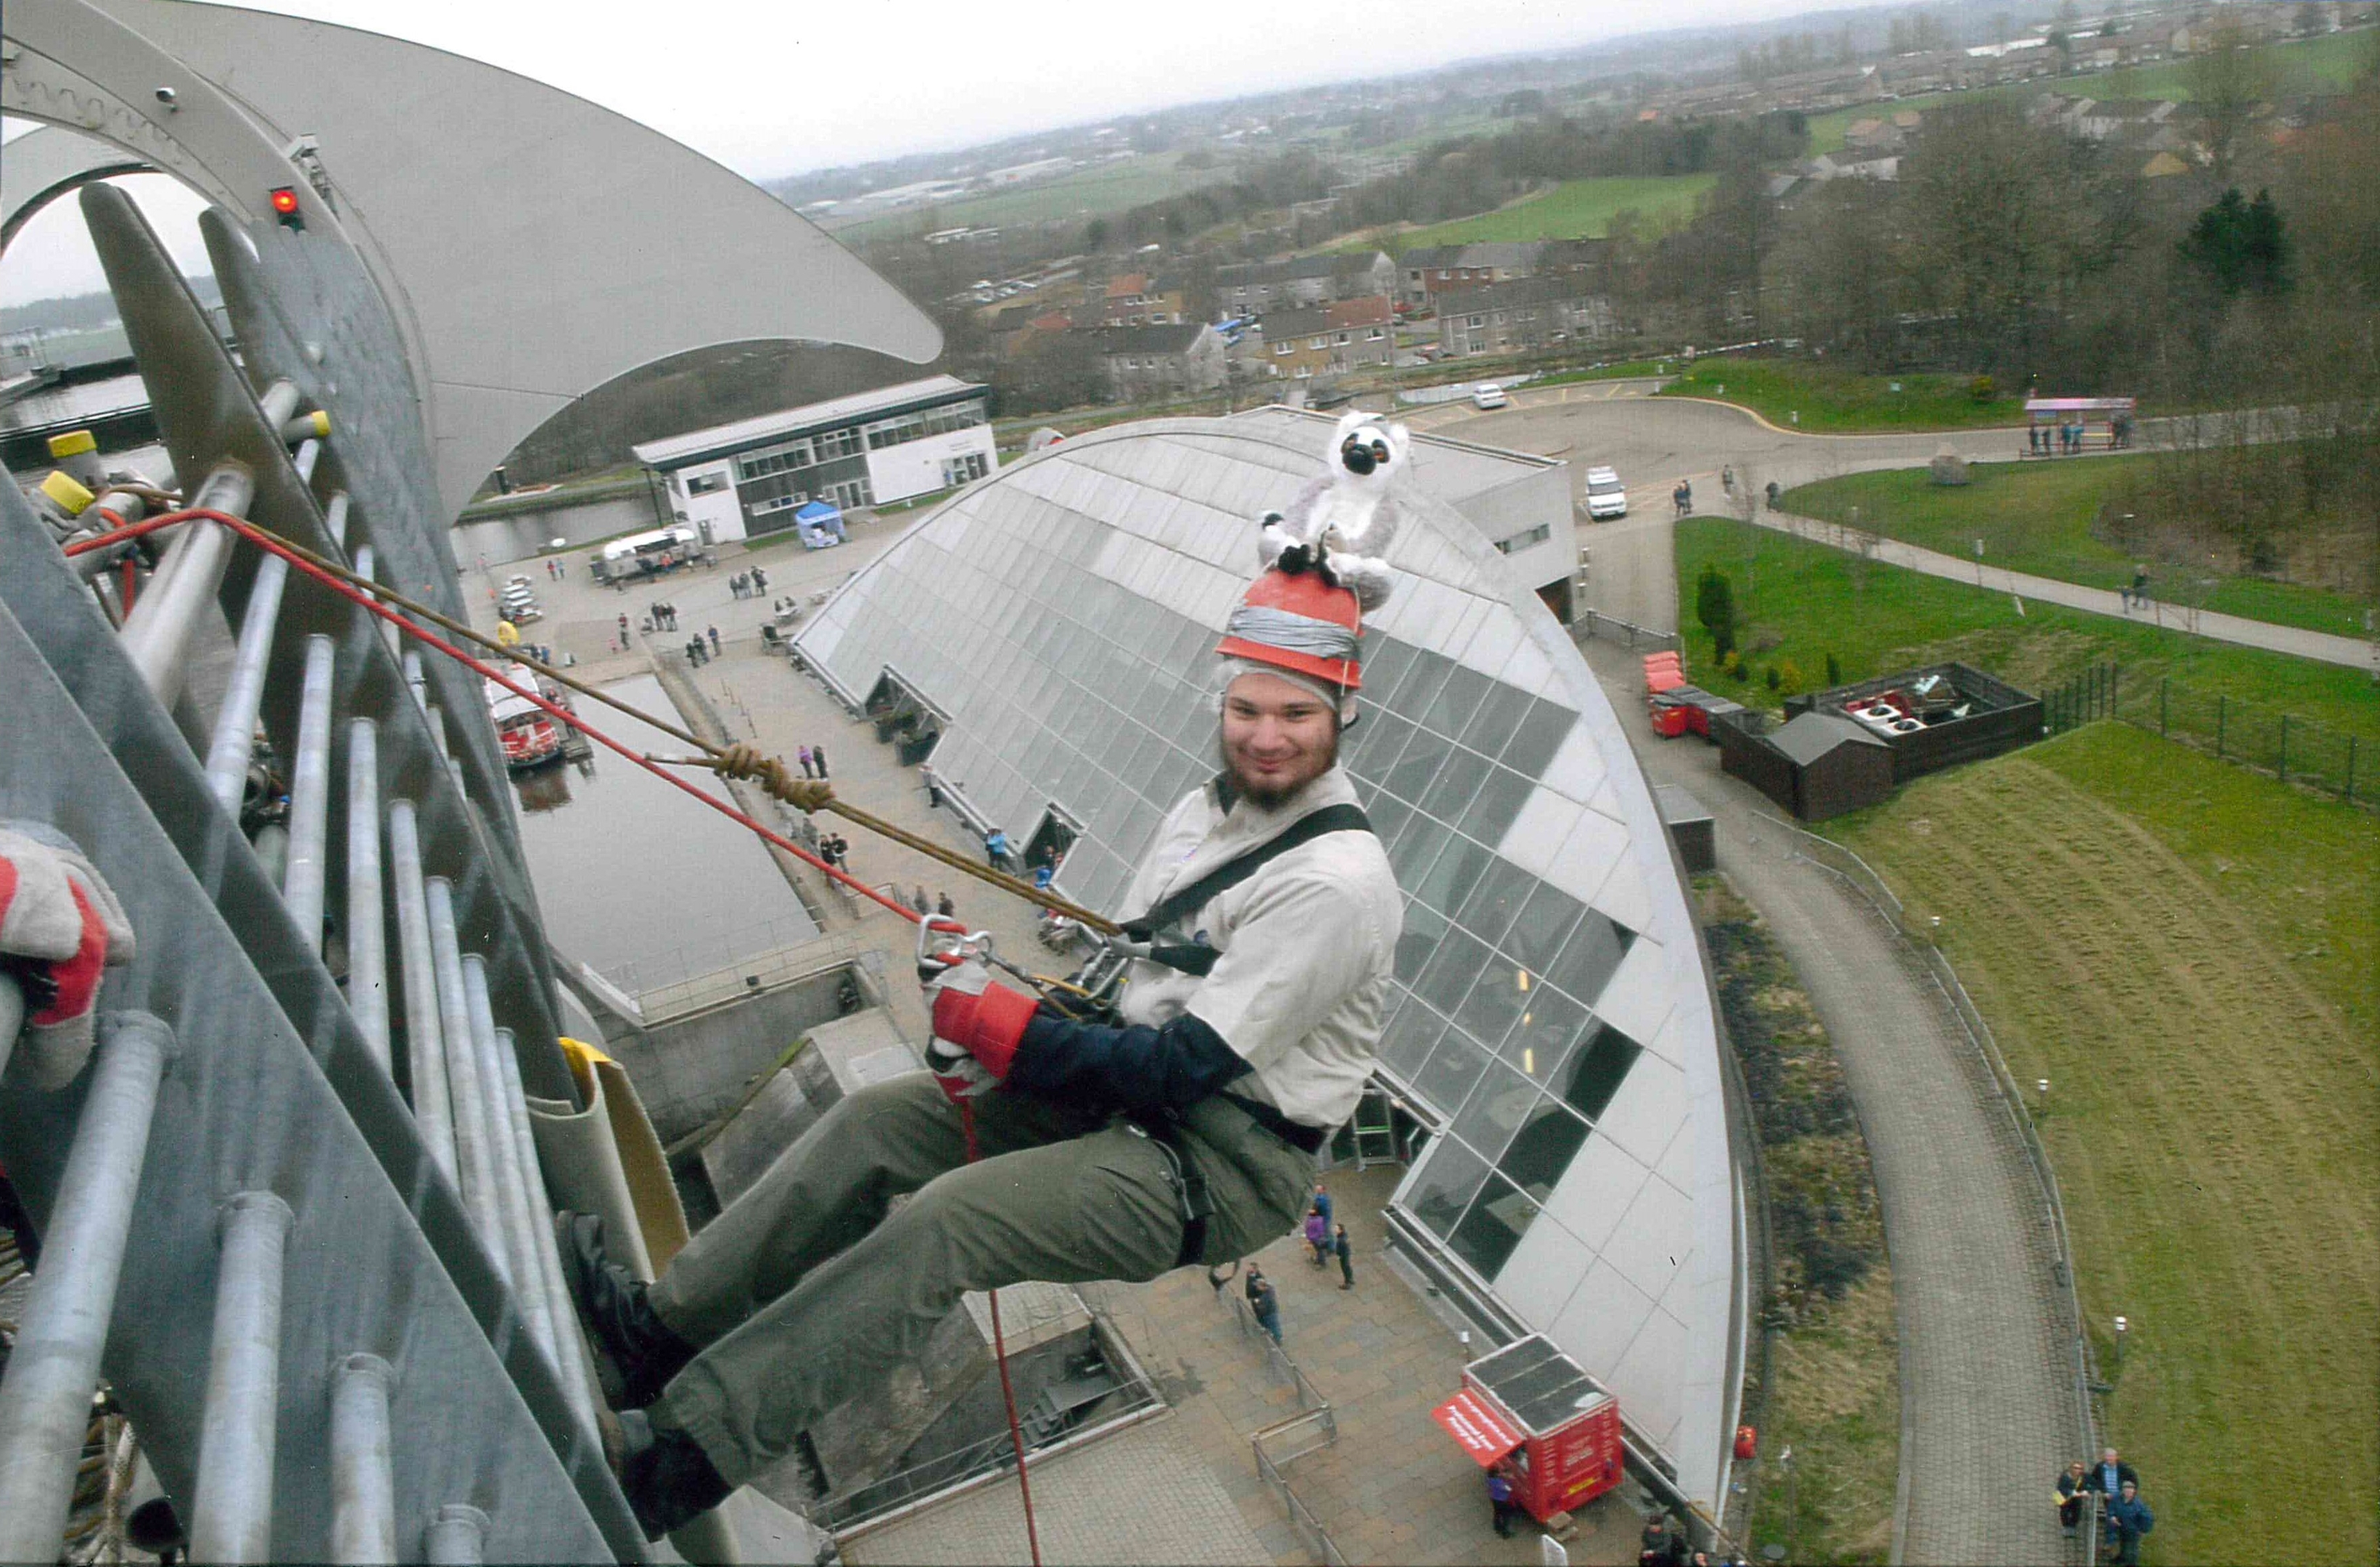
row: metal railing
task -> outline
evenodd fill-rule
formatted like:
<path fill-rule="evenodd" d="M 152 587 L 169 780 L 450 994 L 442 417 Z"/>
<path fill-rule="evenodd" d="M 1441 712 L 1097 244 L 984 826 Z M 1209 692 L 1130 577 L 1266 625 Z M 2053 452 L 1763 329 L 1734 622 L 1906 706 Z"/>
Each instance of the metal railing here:
<path fill-rule="evenodd" d="M 1571 630 L 1574 641 L 1591 638 L 1617 643 L 1632 650 L 1660 651 L 1682 651 L 1682 641 L 1679 633 L 1655 631 L 1590 608 L 1578 609 Z"/>
<path fill-rule="evenodd" d="M 1311 1421 L 1313 1411 L 1267 1427 L 1252 1435 L 1251 1442 L 1258 1476 L 1282 1503 L 1294 1527 L 1313 1553 L 1330 1567 L 1346 1567 L 1346 1560 L 1319 1519 L 1292 1488 L 1280 1464 L 1289 1460 L 1277 1461 L 1265 1450 L 1267 1439 Z M 1316 1450 L 1308 1446 L 1291 1457 Z"/>
<path fill-rule="evenodd" d="M 1850 848 L 1762 813 L 1768 823 L 1787 833 L 1797 857 L 1839 876 L 1858 892 L 1890 927 L 1904 950 L 1916 956 L 1986 1066 L 2034 1176 L 2043 1205 L 2045 1233 L 2051 1245 L 2054 1274 L 2070 1342 L 2071 1374 L 2079 1424 L 2077 1452 L 2096 1452 L 2091 1349 L 2079 1303 L 2070 1233 L 2057 1176 L 2021 1090 L 2006 1063 L 1993 1033 L 1947 958 L 1929 941 L 1911 937 L 1904 905 L 1872 868 Z"/>
<path fill-rule="evenodd" d="M 1345 1561 L 1323 1524 L 1290 1484 L 1284 1467 L 1297 1459 L 1338 1441 L 1335 1409 L 1284 1349 L 1257 1321 L 1251 1307 L 1228 1279 L 1218 1282 L 1209 1275 L 1217 1297 L 1232 1314 L 1244 1338 L 1260 1340 L 1270 1373 L 1294 1388 L 1300 1412 L 1251 1433 L 1251 1447 L 1258 1476 L 1280 1499 L 1293 1525 L 1314 1553 L 1331 1567 L 1344 1567 Z M 1275 1452 L 1281 1446 L 1293 1446 L 1293 1451 Z"/>
<path fill-rule="evenodd" d="M 2368 807 L 2374 803 L 2371 746 L 2362 737 L 2286 711 L 2277 711 L 2221 692 L 2209 692 L 2168 676 L 2122 678 L 2119 664 L 2096 665 L 2067 683 L 2044 693 L 2045 723 L 2053 735 L 2096 719 L 2112 718 L 2235 764 Z"/>

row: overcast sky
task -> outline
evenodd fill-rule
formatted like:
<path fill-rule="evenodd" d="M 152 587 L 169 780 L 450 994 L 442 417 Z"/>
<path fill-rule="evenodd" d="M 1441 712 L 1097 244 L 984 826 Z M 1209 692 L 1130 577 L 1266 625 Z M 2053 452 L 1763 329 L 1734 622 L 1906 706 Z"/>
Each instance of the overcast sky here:
<path fill-rule="evenodd" d="M 1813 0 L 1376 0 L 1361 4 L 1300 5 L 1270 0 L 1203 0 L 1179 6 L 959 4 L 947 0 L 683 0 L 668 5 L 595 0 L 280 0 L 253 6 L 373 30 L 466 55 L 544 81 L 635 118 L 750 177 L 769 178 L 814 168 L 966 145 L 1135 112 L 1316 83 L 1400 74 L 1464 58 L 1564 47 L 1654 29 L 1784 16 L 1812 8 Z M 19 299 L 101 285 L 68 205 L 37 221 L 0 261 L 0 299 Z M 142 200 L 176 248 L 196 255 L 192 201 Z"/>

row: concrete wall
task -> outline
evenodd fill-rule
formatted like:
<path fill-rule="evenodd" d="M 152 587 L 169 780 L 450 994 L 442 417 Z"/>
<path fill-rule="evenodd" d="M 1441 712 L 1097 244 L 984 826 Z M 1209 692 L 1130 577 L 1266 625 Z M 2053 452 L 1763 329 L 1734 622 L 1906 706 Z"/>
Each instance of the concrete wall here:
<path fill-rule="evenodd" d="M 708 524 L 710 541 L 716 543 L 747 537 L 732 460 L 722 459 L 669 472 L 669 503 L 673 510 L 685 515 L 687 524 L 700 529 Z M 686 485 L 689 480 L 720 480 L 720 487 L 701 494 L 688 494 Z"/>
<path fill-rule="evenodd" d="M 998 471 L 993 431 L 989 423 L 946 432 L 868 452 L 868 469 L 871 489 L 877 503 L 882 504 L 946 488 L 941 470 L 943 461 L 974 451 L 985 455 L 991 473 Z"/>
<path fill-rule="evenodd" d="M 743 1097 L 755 1078 L 771 1068 L 808 1028 L 841 1015 L 837 997 L 844 971 L 839 970 L 759 993 L 640 1032 L 621 1027 L 607 1037 L 606 1049 L 629 1070 L 658 1134 L 665 1145 L 725 1113 Z"/>
<path fill-rule="evenodd" d="M 1577 526 L 1572 508 L 1568 465 L 1557 464 L 1516 478 L 1511 482 L 1463 499 L 1456 506 L 1492 543 L 1545 525 L 1551 530 L 1546 542 L 1513 552 L 1506 557 L 1516 586 L 1532 590 L 1548 583 L 1567 580 L 1574 574 L 1578 561 Z"/>
<path fill-rule="evenodd" d="M 574 547 L 625 532 L 648 530 L 660 526 L 650 494 L 620 496 L 583 505 L 525 511 L 505 516 L 459 524 L 451 530 L 450 541 L 458 565 L 466 570 L 474 569 L 481 556 L 492 565 L 521 559 L 546 549 L 552 539 L 559 537 Z"/>

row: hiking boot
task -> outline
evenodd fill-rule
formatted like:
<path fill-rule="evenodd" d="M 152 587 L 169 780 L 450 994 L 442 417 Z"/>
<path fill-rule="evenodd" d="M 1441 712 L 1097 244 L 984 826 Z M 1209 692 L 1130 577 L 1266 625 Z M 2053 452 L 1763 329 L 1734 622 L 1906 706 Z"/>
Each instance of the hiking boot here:
<path fill-rule="evenodd" d="M 616 1372 L 619 1387 L 613 1403 L 620 1409 L 641 1409 L 654 1403 L 673 1377 L 698 1353 L 678 1337 L 660 1318 L 648 1301 L 648 1286 L 605 1255 L 601 1217 L 565 1211 L 555 1214 L 554 1226 L 563 1274 L 582 1319 Z"/>
<path fill-rule="evenodd" d="M 732 1490 L 696 1439 L 681 1431 L 656 1427 L 643 1410 L 623 1410 L 617 1417 L 621 1446 L 618 1477 L 637 1520 L 648 1539 L 655 1542 L 718 1506 Z"/>

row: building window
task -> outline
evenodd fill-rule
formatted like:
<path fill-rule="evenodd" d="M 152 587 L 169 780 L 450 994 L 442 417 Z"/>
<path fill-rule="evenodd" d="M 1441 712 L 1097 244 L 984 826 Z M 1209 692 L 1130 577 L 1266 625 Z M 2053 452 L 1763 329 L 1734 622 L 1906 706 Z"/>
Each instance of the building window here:
<path fill-rule="evenodd" d="M 1350 333 L 1342 331 L 1336 334 L 1334 340 L 1337 346 L 1347 346 L 1351 340 Z"/>
<path fill-rule="evenodd" d="M 1288 355 L 1293 350 L 1293 344 L 1284 341 L 1275 346 L 1273 351 L 1276 357 L 1283 357 Z"/>
<path fill-rule="evenodd" d="M 740 455 L 736 460 L 737 479 L 746 481 L 809 466 L 812 462 L 811 442 L 806 440 L 797 440 Z"/>
<path fill-rule="evenodd" d="M 1551 533 L 1550 525 L 1542 525 L 1535 528 L 1496 542 L 1495 547 L 1500 553 L 1510 555 L 1550 540 Z"/>
<path fill-rule="evenodd" d="M 1310 349 L 1319 350 L 1328 346 L 1327 334 L 1318 334 L 1309 338 L 1308 345 Z"/>
<path fill-rule="evenodd" d="M 1384 335 L 1383 328 L 1377 326 L 1373 326 L 1366 331 L 1366 341 L 1380 341 Z"/>
<path fill-rule="evenodd" d="M 813 445 L 817 460 L 823 462 L 832 458 L 862 455 L 867 447 L 861 428 L 855 426 L 813 437 Z"/>
<path fill-rule="evenodd" d="M 941 466 L 943 488 L 952 488 L 984 477 L 988 471 L 988 459 L 983 453 L 969 453 L 942 461 Z"/>
<path fill-rule="evenodd" d="M 1299 364 L 1293 370 L 1294 377 L 1300 379 L 1311 378 L 1313 374 L 1313 367 L 1308 364 Z"/>
<path fill-rule="evenodd" d="M 695 475 L 690 475 L 686 478 L 685 487 L 686 493 L 691 496 L 716 492 L 727 488 L 728 480 L 724 473 L 716 471 Z"/>
<path fill-rule="evenodd" d="M 828 487 L 824 495 L 840 508 L 847 509 L 873 504 L 872 488 L 868 479 L 861 478 L 836 483 Z"/>
<path fill-rule="evenodd" d="M 1466 323 L 1468 327 L 1475 329 L 1484 326 L 1484 318 L 1476 313 L 1469 316 Z"/>

